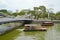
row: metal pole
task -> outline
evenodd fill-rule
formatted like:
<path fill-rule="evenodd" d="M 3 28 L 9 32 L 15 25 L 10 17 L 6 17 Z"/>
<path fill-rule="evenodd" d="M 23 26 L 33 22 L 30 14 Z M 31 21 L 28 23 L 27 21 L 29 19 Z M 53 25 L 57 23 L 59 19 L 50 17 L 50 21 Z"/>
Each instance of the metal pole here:
<path fill-rule="evenodd" d="M 48 12 L 48 20 L 49 18 L 49 10 Z"/>
<path fill-rule="evenodd" d="M 49 10 L 47 8 L 47 10 L 48 16 L 47 14 L 49 20 Z"/>

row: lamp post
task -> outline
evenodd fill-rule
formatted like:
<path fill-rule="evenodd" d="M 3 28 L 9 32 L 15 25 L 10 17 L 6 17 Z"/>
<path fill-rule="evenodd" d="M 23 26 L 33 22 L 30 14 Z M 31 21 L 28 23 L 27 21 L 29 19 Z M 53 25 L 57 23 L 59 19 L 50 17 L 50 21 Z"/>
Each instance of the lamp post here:
<path fill-rule="evenodd" d="M 45 10 L 47 11 L 47 18 L 49 19 L 50 18 L 49 15 L 49 9 Z"/>
<path fill-rule="evenodd" d="M 48 20 L 50 17 L 50 13 L 53 13 L 53 9 L 51 8 L 49 9 L 47 9 L 48 15 Z"/>

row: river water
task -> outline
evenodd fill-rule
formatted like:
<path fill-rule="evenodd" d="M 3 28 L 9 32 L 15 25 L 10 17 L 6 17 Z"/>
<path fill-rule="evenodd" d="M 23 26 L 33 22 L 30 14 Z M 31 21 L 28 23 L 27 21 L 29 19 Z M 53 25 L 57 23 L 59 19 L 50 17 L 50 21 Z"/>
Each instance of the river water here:
<path fill-rule="evenodd" d="M 17 29 L 8 33 L 4 34 L 5 35 L 0 36 L 0 40 L 60 40 L 60 23 L 55 23 L 54 26 L 49 26 L 45 27 L 47 28 L 47 31 L 31 31 L 27 32 L 21 31 Z M 21 29 L 21 28 L 20 27 L 20 29 Z"/>

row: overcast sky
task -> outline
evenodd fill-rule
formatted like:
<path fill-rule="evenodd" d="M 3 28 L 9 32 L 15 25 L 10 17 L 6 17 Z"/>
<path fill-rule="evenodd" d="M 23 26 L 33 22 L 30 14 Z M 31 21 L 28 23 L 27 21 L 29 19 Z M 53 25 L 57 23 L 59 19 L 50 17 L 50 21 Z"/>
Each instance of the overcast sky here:
<path fill-rule="evenodd" d="M 33 9 L 34 6 L 38 6 L 43 5 L 47 7 L 48 8 L 53 8 L 55 12 L 56 11 L 60 11 L 60 7 L 59 3 L 60 5 L 60 0 L 0 0 L 0 9 L 6 9 L 15 11 L 16 10 L 29 9 Z"/>

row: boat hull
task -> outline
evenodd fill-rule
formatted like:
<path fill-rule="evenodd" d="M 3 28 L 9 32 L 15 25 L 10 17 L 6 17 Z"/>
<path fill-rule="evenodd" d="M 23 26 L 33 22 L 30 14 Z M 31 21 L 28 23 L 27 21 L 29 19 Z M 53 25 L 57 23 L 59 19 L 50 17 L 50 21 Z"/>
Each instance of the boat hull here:
<path fill-rule="evenodd" d="M 42 28 L 38 29 L 34 29 L 30 30 L 24 29 L 24 31 L 47 31 L 47 29 L 45 28 Z"/>
<path fill-rule="evenodd" d="M 26 31 L 48 31 L 46 30 L 23 30 Z"/>

